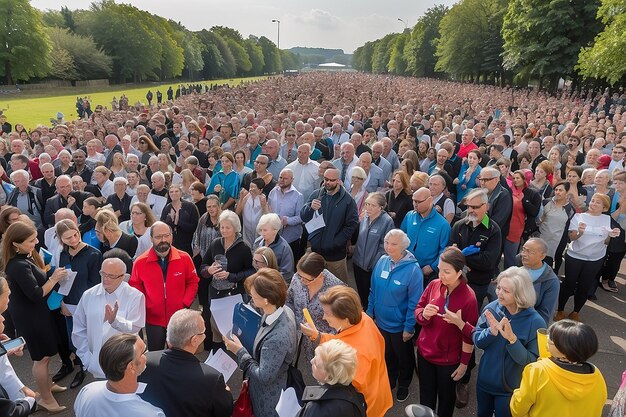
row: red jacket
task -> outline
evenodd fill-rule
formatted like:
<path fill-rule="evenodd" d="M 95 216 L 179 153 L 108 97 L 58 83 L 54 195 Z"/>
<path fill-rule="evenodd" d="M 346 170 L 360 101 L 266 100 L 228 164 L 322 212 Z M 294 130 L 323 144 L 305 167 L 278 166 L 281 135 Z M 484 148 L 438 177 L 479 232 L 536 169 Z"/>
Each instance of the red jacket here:
<path fill-rule="evenodd" d="M 170 253 L 166 279 L 164 285 L 163 274 L 158 255 L 152 248 L 137 258 L 134 264 L 129 284 L 144 294 L 146 306 L 146 323 L 159 326 L 166 327 L 171 317 L 176 311 L 191 306 L 197 293 L 199 280 L 192 259 L 187 253 L 172 247 Z"/>

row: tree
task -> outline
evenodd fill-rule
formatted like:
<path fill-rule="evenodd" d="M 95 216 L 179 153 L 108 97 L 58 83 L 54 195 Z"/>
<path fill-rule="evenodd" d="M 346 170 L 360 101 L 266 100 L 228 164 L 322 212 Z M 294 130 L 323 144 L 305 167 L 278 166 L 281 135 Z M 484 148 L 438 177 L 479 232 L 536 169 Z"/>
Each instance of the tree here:
<path fill-rule="evenodd" d="M 63 18 L 64 23 L 64 27 L 68 28 L 70 31 L 75 32 L 76 28 L 76 26 L 73 15 L 73 12 L 66 7 L 65 6 L 61 8 L 60 13 Z"/>
<path fill-rule="evenodd" d="M 153 15 L 142 11 L 145 21 L 152 19 L 155 27 L 159 27 L 162 50 L 160 65 L 156 66 L 155 70 L 160 70 L 160 80 L 177 77 L 181 75 L 184 67 L 184 53 L 183 49 L 177 42 L 175 38 L 174 30 L 167 20 L 159 16 Z"/>
<path fill-rule="evenodd" d="M 237 75 L 243 75 L 248 72 L 252 69 L 252 64 L 250 60 L 247 52 L 245 48 L 239 43 L 233 39 L 229 38 L 227 41 L 228 46 L 232 53 L 236 63 L 237 70 Z"/>
<path fill-rule="evenodd" d="M 263 71 L 266 74 L 273 74 L 282 72 L 283 68 L 279 51 L 275 44 L 270 40 L 264 36 L 259 39 L 259 44 L 263 52 L 264 60 L 265 65 Z"/>
<path fill-rule="evenodd" d="M 582 76 L 604 79 L 613 84 L 623 78 L 626 73 L 626 35 L 626 3 L 622 0 L 602 0 L 602 4 L 598 11 L 597 17 L 605 26 L 604 30 L 597 35 L 592 46 L 584 47 L 579 54 L 577 69 Z"/>
<path fill-rule="evenodd" d="M 391 52 L 387 68 L 390 73 L 398 75 L 405 75 L 407 68 L 407 64 L 404 55 L 404 51 L 409 35 L 405 33 L 402 33 L 395 37 L 395 39 L 392 44 Z"/>
<path fill-rule="evenodd" d="M 203 45 L 195 34 L 189 31 L 185 31 L 183 41 L 184 58 L 185 66 L 188 72 L 189 79 L 193 81 L 193 74 L 202 70 L 204 66 L 203 53 L 204 46 Z"/>
<path fill-rule="evenodd" d="M 352 66 L 357 70 L 365 72 L 372 72 L 372 59 L 373 51 L 375 44 L 371 40 L 355 50 L 352 59 Z"/>
<path fill-rule="evenodd" d="M 440 37 L 439 29 L 441 20 L 449 9 L 441 4 L 427 10 L 424 15 L 419 18 L 412 31 L 411 36 L 404 49 L 404 55 L 407 65 L 407 72 L 412 75 L 419 77 L 431 77 L 435 76 L 435 65 L 437 61 L 435 54 L 436 49 L 434 41 Z"/>
<path fill-rule="evenodd" d="M 44 77 L 49 71 L 49 63 L 48 58 L 51 48 L 50 42 L 44 28 L 41 14 L 31 6 L 28 0 L 0 0 L 0 74 L 4 76 L 7 85 L 12 85 L 15 80 L 27 80 L 34 77 Z"/>
<path fill-rule="evenodd" d="M 387 35 L 379 40 L 375 41 L 375 44 L 372 55 L 372 72 L 376 74 L 388 73 L 387 65 L 389 61 L 391 54 L 391 46 L 397 36 L 401 35 L 393 33 Z"/>
<path fill-rule="evenodd" d="M 52 65 L 52 70 L 51 75 L 62 79 L 77 80 L 107 78 L 111 75 L 112 69 L 112 59 L 101 50 L 96 45 L 92 38 L 78 35 L 71 32 L 67 29 L 55 27 L 47 28 L 47 32 L 53 46 L 53 51 L 51 55 Z M 69 59 L 69 65 L 65 62 Z"/>
<path fill-rule="evenodd" d="M 247 75 L 262 75 L 265 63 L 264 60 L 263 51 L 256 38 L 250 36 L 249 39 L 245 40 L 244 45 L 248 54 L 252 67 L 250 73 Z"/>

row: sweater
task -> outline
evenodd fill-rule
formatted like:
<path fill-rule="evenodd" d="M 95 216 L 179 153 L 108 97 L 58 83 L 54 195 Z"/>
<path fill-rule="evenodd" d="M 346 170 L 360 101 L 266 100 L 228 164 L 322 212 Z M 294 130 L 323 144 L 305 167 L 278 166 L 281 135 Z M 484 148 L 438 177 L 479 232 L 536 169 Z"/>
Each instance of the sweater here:
<path fill-rule="evenodd" d="M 384 253 L 384 238 L 389 230 L 394 229 L 394 221 L 384 210 L 375 220 L 371 221 L 367 215 L 360 221 L 358 231 L 358 236 L 352 260 L 353 264 L 366 271 L 371 271 L 375 265 Z"/>

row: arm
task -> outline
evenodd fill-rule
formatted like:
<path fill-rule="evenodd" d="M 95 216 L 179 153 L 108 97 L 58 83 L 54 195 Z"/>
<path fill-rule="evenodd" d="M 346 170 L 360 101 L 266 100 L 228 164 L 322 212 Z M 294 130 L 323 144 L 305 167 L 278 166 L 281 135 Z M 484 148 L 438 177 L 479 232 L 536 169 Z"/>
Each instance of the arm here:
<path fill-rule="evenodd" d="M 419 266 L 415 264 L 408 287 L 408 302 L 407 311 L 404 324 L 404 332 L 412 334 L 415 332 L 415 327 L 416 321 L 414 312 L 423 292 L 423 275 Z"/>
<path fill-rule="evenodd" d="M 486 242 L 483 242 L 478 253 L 466 257 L 466 264 L 470 269 L 479 271 L 490 270 L 499 262 L 501 243 L 501 233 L 493 233 Z"/>
<path fill-rule="evenodd" d="M 198 224 L 199 216 L 197 208 L 191 202 L 190 205 L 184 204 L 181 208 L 181 212 L 179 215 L 178 224 L 177 226 L 181 229 L 186 232 L 193 232 Z"/>
<path fill-rule="evenodd" d="M 489 345 L 495 341 L 499 334 L 493 335 L 486 317 L 484 312 L 480 317 L 476 326 L 475 330 L 473 334 L 473 342 L 476 347 L 485 350 Z M 486 312 L 491 310 L 485 309 Z"/>
<path fill-rule="evenodd" d="M 539 194 L 534 190 L 527 188 L 524 192 L 524 197 L 522 200 L 522 204 L 525 212 L 527 216 L 533 218 L 537 216 L 539 212 L 541 205 L 541 198 Z"/>
<path fill-rule="evenodd" d="M 237 357 L 240 367 L 249 377 L 252 383 L 262 384 L 265 385 L 274 382 L 279 375 L 279 370 L 284 361 L 287 354 L 288 343 L 284 343 L 284 340 L 278 335 L 272 335 L 272 337 L 268 336 L 262 343 L 258 362 L 249 354 L 245 348 L 241 348 L 237 353 Z"/>
<path fill-rule="evenodd" d="M 132 271 L 131 276 L 129 280 L 129 285 L 130 285 L 138 290 L 143 294 L 145 295 L 146 293 L 145 287 L 143 281 L 139 275 L 139 271 L 143 269 L 141 267 L 137 268 L 137 264 L 135 261 Z"/>
<path fill-rule="evenodd" d="M 220 374 L 215 384 L 214 388 L 210 391 L 212 399 L 213 405 L 212 411 L 214 416 L 228 416 L 232 415 L 233 407 L 233 399 L 232 395 L 226 386 L 223 376 Z"/>
<path fill-rule="evenodd" d="M 122 333 L 128 333 L 137 334 L 145 325 L 145 299 L 144 295 L 140 293 L 130 301 L 131 306 L 127 309 L 128 313 L 126 317 L 121 316 L 118 311 L 114 321 L 111 325 L 114 329 Z"/>
<path fill-rule="evenodd" d="M 306 223 L 307 222 L 311 220 L 315 211 L 311 208 L 311 202 L 315 199 L 320 197 L 322 193 L 320 192 L 313 192 L 308 198 L 307 202 L 303 206 L 300 212 L 300 217 L 302 221 Z"/>
<path fill-rule="evenodd" d="M 89 265 L 88 266 L 89 270 L 89 274 L 88 278 L 89 288 L 91 288 L 96 285 L 97 285 L 101 282 L 100 273 L 101 266 L 103 261 L 101 252 L 97 251 L 93 251 L 98 253 L 95 253 L 91 256 Z"/>
<path fill-rule="evenodd" d="M 429 284 L 424 291 L 421 296 L 414 313 L 415 315 L 416 322 L 422 326 L 422 327 L 427 326 L 431 324 L 431 318 L 425 318 L 423 313 L 427 305 L 430 303 L 431 297 L 432 286 Z"/>
<path fill-rule="evenodd" d="M 87 319 L 85 309 L 85 302 L 83 298 L 79 303 L 73 316 L 73 327 L 71 337 L 72 342 L 76 349 L 76 354 L 81 360 L 85 366 L 88 370 L 92 359 L 92 353 L 89 349 L 89 345 L 87 329 Z"/>
<path fill-rule="evenodd" d="M 438 272 L 438 264 L 439 258 L 448 245 L 448 242 L 450 238 L 451 228 L 448 224 L 442 224 L 440 231 L 439 240 L 439 255 L 433 262 L 430 266 L 434 272 Z"/>
<path fill-rule="evenodd" d="M 503 335 L 509 342 L 506 346 L 507 351 L 513 360 L 518 364 L 524 366 L 532 362 L 536 361 L 539 356 L 537 341 L 537 329 L 545 327 L 543 320 L 538 317 L 530 319 L 534 321 L 533 326 L 531 325 L 530 336 L 525 345 L 522 343 L 512 330 L 510 323 L 506 322 L 503 326 Z"/>
<path fill-rule="evenodd" d="M 528 416 L 530 410 L 536 402 L 537 394 L 539 390 L 535 382 L 537 381 L 535 377 L 537 372 L 536 367 L 532 366 L 526 366 L 523 371 L 520 387 L 514 391 L 510 403 L 511 416 L 516 417 L 524 417 Z"/>
<path fill-rule="evenodd" d="M 186 256 L 184 258 L 186 263 L 185 284 L 185 289 L 183 297 L 183 304 L 187 309 L 192 305 L 197 294 L 198 290 L 199 277 L 197 276 L 195 268 L 193 262 L 190 257 Z"/>

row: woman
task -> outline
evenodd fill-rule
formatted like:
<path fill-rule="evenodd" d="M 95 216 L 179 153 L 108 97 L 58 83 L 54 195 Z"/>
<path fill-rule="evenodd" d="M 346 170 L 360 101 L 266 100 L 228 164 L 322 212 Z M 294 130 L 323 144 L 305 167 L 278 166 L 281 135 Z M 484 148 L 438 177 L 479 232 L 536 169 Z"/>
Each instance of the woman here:
<path fill-rule="evenodd" d="M 553 267 L 557 274 L 561 264 L 562 254 L 564 248 L 567 241 L 567 228 L 569 221 L 575 213 L 574 209 L 568 201 L 568 192 L 571 185 L 564 181 L 560 181 L 554 185 L 554 196 L 550 199 L 543 201 L 543 208 L 541 216 L 538 220 L 539 236 L 546 242 L 548 249 L 544 260 L 549 266 Z M 561 245 L 563 246 L 561 250 L 558 250 Z"/>
<path fill-rule="evenodd" d="M 161 139 L 160 148 L 160 153 L 163 154 L 167 155 L 170 161 L 175 165 L 177 156 L 175 150 L 172 149 L 172 145 L 170 139 L 166 138 Z"/>
<path fill-rule="evenodd" d="M 560 175 L 562 179 L 567 179 L 567 175 L 571 169 L 575 166 L 577 166 L 576 156 L 573 155 L 569 152 L 567 150 L 561 160 L 561 162 Z"/>
<path fill-rule="evenodd" d="M 322 387 L 313 387 L 314 391 L 309 392 L 310 388 L 306 388 L 303 397 L 305 405 L 299 417 L 328 417 L 332 416 L 353 417 L 366 417 L 365 400 L 362 394 L 357 391 L 352 384 L 357 368 L 357 354 L 356 350 L 340 340 L 331 340 L 316 347 L 315 356 L 310 362 L 313 376 Z"/>
<path fill-rule="evenodd" d="M 192 193 L 191 186 L 196 182 L 198 182 L 198 180 L 193 174 L 191 170 L 187 169 L 183 169 L 180 173 L 182 198 L 184 201 L 193 202 Z"/>
<path fill-rule="evenodd" d="M 175 166 L 169 155 L 165 153 L 159 153 L 157 157 L 158 159 L 158 170 L 164 173 L 173 173 L 175 170 Z"/>
<path fill-rule="evenodd" d="M 56 224 L 55 229 L 57 235 L 62 244 L 62 250 L 59 257 L 58 265 L 69 271 L 76 272 L 74 281 L 68 294 L 64 296 L 61 305 L 61 312 L 65 317 L 68 336 L 70 341 L 73 327 L 72 313 L 76 308 L 84 292 L 100 283 L 100 270 L 102 262 L 102 255 L 99 250 L 83 242 L 78 226 L 71 220 L 64 219 Z M 80 367 L 69 388 L 75 388 L 81 385 L 85 377 L 85 373 L 82 362 L 76 354 L 76 350 L 71 341 L 69 346 L 76 356 L 74 363 Z"/>
<path fill-rule="evenodd" d="M 409 185 L 410 183 L 410 190 L 412 194 L 420 188 L 428 186 L 429 176 L 426 172 L 416 171 L 410 176 Z"/>
<path fill-rule="evenodd" d="M 287 285 L 278 271 L 264 267 L 246 280 L 246 288 L 255 306 L 263 311 L 261 320 L 263 324 L 256 335 L 253 352 L 248 352 L 236 336 L 224 337 L 224 342 L 228 350 L 237 355 L 238 364 L 248 378 L 253 411 L 255 417 L 276 417 L 275 407 L 287 383 L 287 371 L 289 366 L 295 358 L 297 343 L 296 324 L 294 314 L 285 304 L 287 293 Z"/>
<path fill-rule="evenodd" d="M 547 349 L 551 356 L 530 364 L 523 371 L 520 387 L 514 391 L 509 405 L 512 417 L 575 416 L 601 416 L 607 397 L 606 383 L 600 371 L 592 364 L 586 361 L 598 351 L 598 339 L 592 328 L 588 325 L 568 320 L 562 320 L 551 325 L 548 330 Z"/>
<path fill-rule="evenodd" d="M 278 262 L 274 253 L 270 248 L 265 246 L 261 246 L 254 250 L 253 255 L 252 263 L 255 270 L 257 271 L 263 268 L 269 268 L 274 269 L 280 272 L 279 269 Z"/>
<path fill-rule="evenodd" d="M 95 219 L 96 215 L 101 208 L 105 206 L 105 202 L 103 198 L 95 197 L 89 197 L 83 201 L 83 211 L 79 218 L 79 229 L 81 233 L 83 241 L 97 249 L 101 248 L 101 241 L 97 238 L 95 230 L 96 223 Z"/>
<path fill-rule="evenodd" d="M 536 293 L 529 275 L 524 268 L 512 267 L 500 273 L 497 279 L 496 293 L 498 298 L 485 307 L 476 327 L 473 337 L 475 346 L 484 351 L 480 361 L 477 380 L 477 417 L 490 417 L 495 413 L 496 417 L 511 416 L 509 406 L 513 390 L 519 387 L 523 370 L 526 365 L 536 361 L 539 355 L 537 343 L 537 330 L 546 326 L 545 320 L 533 309 L 536 299 Z"/>
<path fill-rule="evenodd" d="M 581 179 L 581 183 L 586 187 L 593 185 L 595 176 L 598 171 L 596 168 L 590 167 L 592 168 L 585 168 L 582 173 Z"/>
<path fill-rule="evenodd" d="M 372 272 L 373 268 L 384 253 L 384 239 L 387 233 L 394 228 L 394 223 L 390 216 L 384 210 L 386 203 L 385 198 L 381 192 L 376 192 L 369 195 L 365 203 L 365 216 L 360 220 L 357 240 L 353 250 L 353 265 L 355 280 L 360 299 L 365 310 L 367 310 Z"/>
<path fill-rule="evenodd" d="M 191 202 L 193 202 L 198 210 L 199 216 L 203 216 L 206 212 L 206 203 L 208 198 L 206 195 L 206 187 L 202 182 L 194 181 L 189 187 L 191 198 Z"/>
<path fill-rule="evenodd" d="M 586 202 L 587 198 L 587 191 L 584 187 L 581 180 L 582 178 L 582 168 L 579 166 L 574 166 L 569 169 L 565 180 L 570 184 L 570 189 L 568 193 L 568 199 L 571 205 L 573 206 L 577 213 L 584 212 L 587 208 Z"/>
<path fill-rule="evenodd" d="M 588 206 L 590 200 L 593 195 L 597 193 L 604 194 L 608 196 L 612 201 L 615 194 L 615 189 L 611 187 L 613 177 L 608 169 L 601 169 L 603 170 L 598 170 L 593 178 L 593 185 L 585 185 L 587 192 L 587 196 L 586 205 Z"/>
<path fill-rule="evenodd" d="M 437 410 L 439 417 L 452 417 L 456 400 L 456 383 L 465 375 L 473 349 L 472 332 L 478 318 L 478 305 L 473 291 L 469 286 L 463 273 L 465 266 L 465 256 L 456 247 L 448 247 L 441 254 L 438 266 L 439 277 L 428 284 L 419 301 L 415 313 L 416 322 L 422 327 L 418 337 L 417 346 L 418 373 L 421 404 Z"/>
<path fill-rule="evenodd" d="M 278 234 L 282 227 L 282 223 L 279 216 L 274 213 L 269 213 L 261 216 L 256 229 L 259 236 L 254 242 L 252 246 L 253 251 L 262 246 L 269 247 L 275 254 L 279 267 L 279 271 L 287 283 L 290 282 L 294 273 L 294 259 L 292 250 L 288 243 L 283 237 Z"/>
<path fill-rule="evenodd" d="M 210 195 L 206 197 L 205 213 L 200 218 L 197 225 L 192 242 L 194 257 L 199 255 L 201 259 L 203 259 L 212 241 L 220 236 L 219 227 L 219 217 L 222 212 L 219 202 L 219 198 L 215 195 Z"/>
<path fill-rule="evenodd" d="M 562 168 L 562 156 L 561 152 L 559 148 L 555 146 L 550 151 L 548 155 L 548 160 L 551 164 L 554 175 L 558 177 L 559 180 L 565 178 L 562 175 L 561 166 Z"/>
<path fill-rule="evenodd" d="M 614 178 L 615 195 L 612 201 L 611 215 L 612 221 L 612 227 L 620 227 L 620 237 L 612 238 L 607 248 L 607 254 L 601 272 L 600 287 L 604 290 L 610 292 L 618 292 L 617 284 L 615 283 L 615 279 L 620 268 L 622 259 L 626 256 L 626 240 L 620 238 L 626 229 L 626 172 L 617 172 Z"/>
<path fill-rule="evenodd" d="M 356 166 L 351 169 L 351 183 L 350 194 L 356 204 L 358 213 L 361 213 L 365 201 L 368 195 L 368 193 L 365 186 L 363 185 L 367 175 L 363 169 L 363 168 Z"/>
<path fill-rule="evenodd" d="M 462 164 L 458 177 L 454 179 L 453 184 L 456 184 L 457 196 L 456 194 L 457 202 L 456 200 L 457 205 L 462 202 L 464 197 L 470 190 L 479 186 L 477 179 L 482 168 L 479 164 L 481 160 L 481 156 L 480 152 L 476 150 L 471 150 L 467 156 L 467 161 Z"/>
<path fill-rule="evenodd" d="M 421 166 L 423 165 L 424 161 L 428 160 L 428 143 L 420 140 L 420 141 L 417 147 L 417 152 L 418 162 L 417 166 L 418 170 L 421 170 Z M 431 161 L 429 159 L 428 163 L 429 165 Z"/>
<path fill-rule="evenodd" d="M 152 247 L 152 242 L 150 236 L 150 229 L 156 220 L 151 209 L 145 203 L 137 202 L 131 205 L 130 210 L 131 220 L 120 223 L 120 229 L 127 234 L 136 237 L 138 242 L 136 253 L 137 257 Z"/>
<path fill-rule="evenodd" d="M 518 158 L 519 170 L 530 169 L 531 169 L 532 158 L 530 154 L 526 151 L 520 154 L 519 154 Z"/>
<path fill-rule="evenodd" d="M 15 222 L 19 220 L 20 215 L 22 214 L 20 209 L 14 206 L 4 205 L 0 211 L 0 237 L 2 237 L 10 225 Z"/>
<path fill-rule="evenodd" d="M 221 158 L 221 171 L 218 172 L 214 172 L 209 186 L 207 190 L 207 194 L 215 194 L 219 196 L 222 207 L 222 211 L 228 209 L 235 205 L 235 200 L 239 195 L 239 187 L 240 183 L 238 174 L 233 171 L 234 158 L 231 153 L 225 152 Z"/>
<path fill-rule="evenodd" d="M 110 169 L 115 177 L 126 177 L 128 172 L 127 173 L 126 164 L 122 153 L 115 153 L 112 158 L 112 163 Z"/>
<path fill-rule="evenodd" d="M 213 331 L 212 339 L 214 344 L 221 344 L 222 338 L 213 322 L 207 322 L 210 312 L 210 300 L 237 294 L 244 294 L 243 288 L 244 280 L 254 272 L 252 265 L 252 254 L 249 246 L 245 244 L 240 234 L 241 230 L 241 224 L 238 216 L 233 211 L 225 210 L 219 216 L 218 222 L 221 237 L 215 239 L 210 243 L 200 268 L 202 278 L 199 287 L 199 292 L 203 285 L 208 285 L 208 297 L 201 297 L 200 302 L 203 306 L 203 312 L 206 311 L 205 323 L 207 327 L 207 332 Z M 209 343 L 211 340 L 210 333 L 206 334 Z M 227 268 L 222 268 L 225 262 Z"/>
<path fill-rule="evenodd" d="M 432 147 L 429 147 L 427 151 L 427 158 L 423 161 L 421 163 L 419 169 L 422 172 L 427 173 L 430 166 L 436 159 L 436 149 Z M 425 143 L 425 142 L 421 141 L 420 144 Z"/>
<path fill-rule="evenodd" d="M 239 176 L 240 184 L 243 180 L 244 175 L 253 171 L 249 166 L 246 166 L 247 157 L 246 153 L 242 150 L 237 150 L 234 154 L 235 161 L 235 165 L 233 169 Z"/>
<path fill-rule="evenodd" d="M 413 209 L 412 202 L 412 196 L 408 174 L 401 170 L 397 170 L 392 177 L 392 188 L 385 193 L 386 207 L 386 211 L 393 220 L 395 228 L 399 228 L 407 213 Z"/>
<path fill-rule="evenodd" d="M 253 246 L 254 242 L 258 236 L 257 225 L 262 215 L 269 213 L 269 208 L 266 196 L 263 193 L 264 181 L 260 178 L 253 178 L 249 186 L 249 192 L 242 188 L 240 196 L 240 200 L 237 205 L 235 211 L 237 215 L 241 216 L 243 225 L 242 235 L 245 243 L 250 246 Z"/>
<path fill-rule="evenodd" d="M 610 238 L 619 236 L 620 232 L 619 228 L 611 228 L 611 216 L 602 213 L 610 209 L 610 199 L 605 194 L 594 194 L 590 202 L 588 211 L 584 213 L 578 213 L 574 215 L 569 225 L 569 237 L 571 242 L 565 257 L 565 275 L 561 283 L 557 311 L 554 321 L 563 320 L 566 316 L 564 310 L 565 306 L 570 297 L 574 294 L 574 309 L 567 317 L 576 321 L 580 321 L 579 313 L 585 303 L 596 278 L 602 267 Z"/>
<path fill-rule="evenodd" d="M 345 286 L 346 284 L 326 269 L 326 262 L 322 256 L 314 252 L 307 252 L 299 261 L 296 268 L 296 273 L 291 281 L 288 291 L 288 295 L 286 304 L 293 310 L 298 323 L 305 323 L 305 318 L 302 309 L 307 308 L 315 325 L 321 332 L 332 334 L 336 332 L 323 317 L 324 313 L 320 300 L 320 296 L 328 289 L 335 286 Z M 306 360 L 310 361 L 314 355 L 315 344 L 307 337 L 302 337 L 302 351 Z"/>
<path fill-rule="evenodd" d="M 413 351 L 412 338 L 415 332 L 415 319 L 414 312 L 423 290 L 423 276 L 420 266 L 412 253 L 407 250 L 410 243 L 408 236 L 402 231 L 398 229 L 392 229 L 384 236 L 384 249 L 386 253 L 377 262 L 372 273 L 371 289 L 368 301 L 367 314 L 374 319 L 385 341 L 385 359 L 391 388 L 398 386 L 396 397 L 399 402 L 405 401 L 408 397 L 410 385 L 415 367 L 415 357 Z"/>
<path fill-rule="evenodd" d="M 8 280 L 11 292 L 9 310 L 17 332 L 24 337 L 33 363 L 33 376 L 40 395 L 39 406 L 51 412 L 56 413 L 66 410 L 66 406 L 59 406 L 51 391 L 53 387 L 48 370 L 50 358 L 57 354 L 57 343 L 56 328 L 46 301 L 48 295 L 57 283 L 66 279 L 68 272 L 63 268 L 56 268 L 50 277 L 46 278 L 43 262 L 34 248 L 38 242 L 36 229 L 34 225 L 18 221 L 9 226 L 2 240 L 2 249 L 0 258 Z"/>
<path fill-rule="evenodd" d="M 142 153 L 140 162 L 144 165 L 147 165 L 150 158 L 157 155 L 159 151 L 158 147 L 154 143 L 150 137 L 146 135 L 142 135 L 139 139 L 139 151 Z"/>
<path fill-rule="evenodd" d="M 549 161 L 542 161 L 536 166 L 535 172 L 534 179 L 530 182 L 529 187 L 537 191 L 541 198 L 543 200 L 551 197 L 553 192 L 552 184 L 553 172 L 553 164 Z"/>
<path fill-rule="evenodd" d="M 72 159 L 71 154 L 66 150 L 64 149 L 59 152 L 57 159 L 60 161 L 60 165 L 55 168 L 55 176 L 66 175 L 70 175 L 74 170 L 71 164 Z"/>
<path fill-rule="evenodd" d="M 172 245 L 178 249 L 186 252 L 193 258 L 192 243 L 193 235 L 198 224 L 199 217 L 197 208 L 193 203 L 182 200 L 182 189 L 180 185 L 171 185 L 168 191 L 168 194 L 171 201 L 163 209 L 160 220 L 166 223 L 171 227 L 173 235 Z"/>
<path fill-rule="evenodd" d="M 211 148 L 208 153 L 208 159 L 209 165 L 207 169 L 207 175 L 210 177 L 221 170 L 221 158 L 224 153 L 223 149 L 217 146 Z"/>
<path fill-rule="evenodd" d="M 357 370 L 353 382 L 356 389 L 365 396 L 368 417 L 383 417 L 393 404 L 392 396 L 384 356 L 384 340 L 372 319 L 363 312 L 358 295 L 354 289 L 342 286 L 335 286 L 330 288 L 319 297 L 324 313 L 323 318 L 337 331 L 336 335 L 319 332 L 315 325 L 301 323 L 300 327 L 304 335 L 308 337 L 316 344 L 323 343 L 329 340 L 338 339 L 343 341 L 357 350 Z"/>
<path fill-rule="evenodd" d="M 522 238 L 528 238 L 531 232 L 536 229 L 536 218 L 539 213 L 542 199 L 538 193 L 534 189 L 527 187 L 533 174 L 529 171 L 518 170 L 513 173 L 513 184 L 511 189 L 513 204 L 509 230 L 503 245 L 504 259 L 504 269 L 516 265 L 516 256 L 519 250 L 520 243 Z"/>

